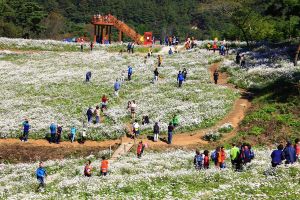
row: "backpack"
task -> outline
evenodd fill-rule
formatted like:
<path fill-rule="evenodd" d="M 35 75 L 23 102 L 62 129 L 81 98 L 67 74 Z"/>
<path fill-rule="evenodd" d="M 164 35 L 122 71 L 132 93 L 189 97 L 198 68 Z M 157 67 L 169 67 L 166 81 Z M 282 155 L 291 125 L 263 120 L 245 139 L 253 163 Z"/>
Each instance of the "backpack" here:
<path fill-rule="evenodd" d="M 196 162 L 198 163 L 202 163 L 203 159 L 203 158 L 202 154 L 198 154 L 200 155 L 195 155 Z"/>
<path fill-rule="evenodd" d="M 217 156 L 217 154 L 215 150 L 214 152 L 212 152 L 211 156 L 211 160 L 215 161 Z"/>

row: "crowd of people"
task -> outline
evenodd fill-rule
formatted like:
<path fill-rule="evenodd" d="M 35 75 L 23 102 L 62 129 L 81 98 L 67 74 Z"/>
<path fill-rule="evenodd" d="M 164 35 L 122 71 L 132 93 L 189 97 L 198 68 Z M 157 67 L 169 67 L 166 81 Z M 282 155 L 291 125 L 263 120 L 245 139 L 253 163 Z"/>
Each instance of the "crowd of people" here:
<path fill-rule="evenodd" d="M 245 170 L 245 166 L 249 163 L 255 158 L 255 154 L 250 144 L 244 143 L 242 145 L 238 146 L 233 143 L 228 156 L 225 149 L 223 146 L 218 146 L 215 150 L 210 153 L 208 150 L 204 150 L 202 154 L 197 148 L 194 155 L 193 163 L 196 170 L 205 170 L 211 168 L 211 164 L 218 169 L 222 169 L 227 168 L 226 159 L 229 158 L 231 165 L 232 169 L 238 172 Z M 285 164 L 293 164 L 299 160 L 300 152 L 300 140 L 295 138 L 295 142 L 294 146 L 290 141 L 287 141 L 285 148 L 282 144 L 278 145 L 277 149 L 272 152 L 270 156 L 271 158 L 271 166 L 275 168 L 276 167 L 282 164 L 285 159 Z M 43 162 L 40 162 L 36 172 L 37 181 L 39 182 L 38 189 L 45 188 L 45 178 L 47 177 L 47 173 Z M 101 176 L 105 176 L 108 175 L 109 169 L 109 163 L 108 159 L 104 156 L 102 156 L 102 160 L 99 166 L 99 171 Z M 91 177 L 95 172 L 91 160 L 88 160 L 84 166 L 83 175 L 87 177 Z M 139 160 L 148 146 L 149 145 L 140 141 L 137 146 L 136 154 Z M 159 132 L 159 128 L 155 127 L 158 123 L 155 123 L 154 128 L 155 132 Z M 169 124 L 173 127 L 172 123 Z"/>

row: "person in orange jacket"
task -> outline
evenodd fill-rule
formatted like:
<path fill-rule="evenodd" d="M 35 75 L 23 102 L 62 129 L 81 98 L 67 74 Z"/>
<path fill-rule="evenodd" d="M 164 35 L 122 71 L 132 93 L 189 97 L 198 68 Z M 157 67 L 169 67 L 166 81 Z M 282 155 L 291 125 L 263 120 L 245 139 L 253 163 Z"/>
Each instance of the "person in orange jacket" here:
<path fill-rule="evenodd" d="M 218 161 L 219 167 L 222 168 L 220 169 L 225 168 L 225 163 L 226 155 L 224 147 L 222 146 L 218 155 Z"/>
<path fill-rule="evenodd" d="M 102 156 L 102 160 L 100 168 L 101 170 L 101 174 L 102 176 L 106 176 L 108 172 L 108 167 L 109 163 L 105 156 Z"/>

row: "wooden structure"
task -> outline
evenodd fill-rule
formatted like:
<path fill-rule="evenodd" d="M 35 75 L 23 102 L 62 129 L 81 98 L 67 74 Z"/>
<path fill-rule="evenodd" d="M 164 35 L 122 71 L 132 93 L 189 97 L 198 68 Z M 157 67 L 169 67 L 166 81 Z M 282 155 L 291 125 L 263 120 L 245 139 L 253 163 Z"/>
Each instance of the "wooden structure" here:
<path fill-rule="evenodd" d="M 102 16 L 100 15 L 94 15 L 91 22 L 94 26 L 94 37 L 93 42 L 98 42 L 104 44 L 111 43 L 111 39 L 112 27 L 114 27 L 119 30 L 119 35 L 118 40 L 121 42 L 123 39 L 123 34 L 125 34 L 138 44 L 143 44 L 144 42 L 144 37 L 136 32 L 136 31 L 123 22 L 117 19 L 117 18 L 110 14 Z"/>

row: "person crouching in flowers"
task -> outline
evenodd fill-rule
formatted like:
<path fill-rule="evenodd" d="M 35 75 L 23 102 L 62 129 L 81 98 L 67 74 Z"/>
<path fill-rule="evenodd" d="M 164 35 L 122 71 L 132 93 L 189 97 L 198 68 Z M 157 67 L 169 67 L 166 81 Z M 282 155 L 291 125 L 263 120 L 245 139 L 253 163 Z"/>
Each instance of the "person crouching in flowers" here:
<path fill-rule="evenodd" d="M 36 171 L 37 181 L 38 179 L 39 185 L 37 189 L 38 191 L 40 188 L 44 188 L 45 186 L 45 179 L 47 175 L 46 171 L 44 167 L 44 163 L 42 162 L 40 162 L 39 165 L 38 169 Z"/>
<path fill-rule="evenodd" d="M 284 160 L 284 156 L 283 151 L 284 148 L 282 144 L 280 144 L 277 148 L 277 150 L 274 150 L 271 154 L 272 162 L 271 160 L 272 167 L 275 167 L 283 163 L 281 162 Z"/>
<path fill-rule="evenodd" d="M 92 173 L 92 169 L 91 162 L 89 159 L 84 168 L 84 176 L 89 177 L 91 177 Z"/>
<path fill-rule="evenodd" d="M 144 150 L 145 145 L 144 145 L 142 141 L 140 141 L 137 147 L 137 157 L 140 158 L 141 158 L 142 155 Z"/>
<path fill-rule="evenodd" d="M 108 172 L 108 167 L 109 163 L 105 156 L 102 156 L 102 160 L 100 168 L 101 170 L 101 174 L 102 176 L 106 176 Z"/>

